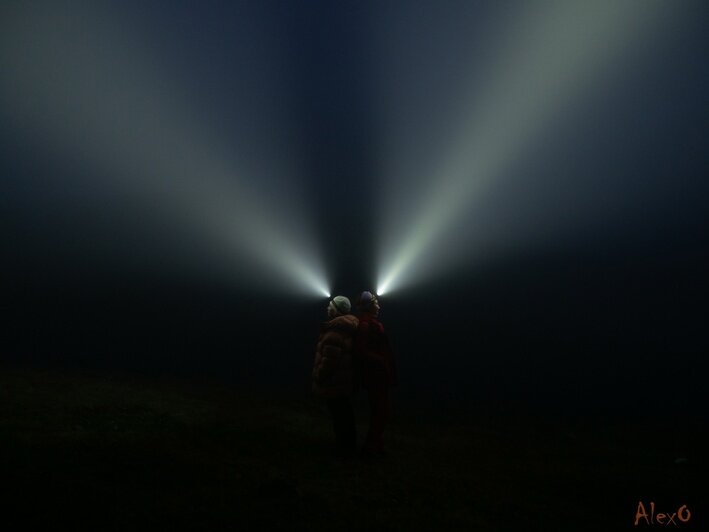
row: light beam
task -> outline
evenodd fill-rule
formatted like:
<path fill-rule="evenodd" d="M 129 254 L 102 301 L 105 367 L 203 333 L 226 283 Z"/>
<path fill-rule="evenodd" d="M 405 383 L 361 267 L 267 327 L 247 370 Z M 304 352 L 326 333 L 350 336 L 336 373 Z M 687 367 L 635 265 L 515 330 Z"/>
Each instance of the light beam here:
<path fill-rule="evenodd" d="M 302 208 L 304 203 L 293 185 L 292 164 L 276 134 L 288 125 L 278 111 L 284 85 L 274 65 L 272 45 L 255 40 L 261 35 L 254 30 L 238 52 L 247 55 L 238 75 L 258 93 L 241 103 L 245 117 L 255 102 L 263 102 L 257 124 L 273 132 L 257 149 L 268 152 L 259 158 L 248 154 L 257 150 L 245 140 L 234 144 L 204 127 L 196 110 L 202 105 L 185 97 L 167 75 L 160 75 L 160 58 L 134 34 L 130 22 L 111 10 L 92 4 L 81 5 L 52 2 L 18 3 L 4 9 L 5 16 L 0 26 L 0 102 L 18 130 L 95 169 L 96 178 L 110 176 L 103 183 L 52 183 L 59 189 L 66 186 L 130 191 L 146 209 L 158 212 L 172 232 L 198 229 L 213 254 L 207 258 L 185 250 L 178 251 L 179 261 L 201 268 L 207 267 L 229 277 L 232 284 L 253 288 L 324 295 L 329 293 L 315 234 Z M 252 124 L 241 125 L 248 138 Z M 252 47 L 264 56 L 249 57 Z M 240 67 L 235 57 L 234 68 Z"/>
<path fill-rule="evenodd" d="M 403 161 L 391 160 L 387 180 L 390 189 L 382 196 L 381 212 L 382 228 L 379 253 L 378 293 L 386 293 L 430 276 L 463 259 L 469 250 L 459 249 L 470 243 L 469 234 L 480 234 L 481 228 L 464 224 L 465 217 L 484 198 L 486 188 L 503 174 L 507 166 L 558 120 L 571 104 L 582 100 L 584 93 L 601 83 L 621 65 L 629 50 L 646 43 L 663 20 L 674 13 L 673 2 L 612 0 L 608 1 L 574 1 L 535 3 L 520 7 L 499 33 L 501 37 L 481 74 L 475 77 L 484 89 L 469 92 L 476 95 L 470 105 L 457 114 L 463 117 L 443 158 L 435 166 L 437 171 L 428 176 L 410 175 Z"/>

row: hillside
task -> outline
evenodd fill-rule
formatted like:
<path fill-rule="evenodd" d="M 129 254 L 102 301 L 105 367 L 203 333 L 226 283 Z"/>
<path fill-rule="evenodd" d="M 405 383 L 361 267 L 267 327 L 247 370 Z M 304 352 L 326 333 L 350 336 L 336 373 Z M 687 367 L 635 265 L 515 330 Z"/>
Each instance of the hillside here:
<path fill-rule="evenodd" d="M 324 407 L 309 397 L 262 397 L 213 383 L 79 372 L 4 368 L 0 374 L 0 461 L 4 485 L 11 488 L 3 498 L 5 519 L 20 519 L 12 530 L 73 528 L 99 530 L 237 530 L 246 525 L 260 529 L 360 530 L 371 529 L 422 530 L 625 530 L 631 528 L 639 500 L 656 502 L 660 511 L 674 512 L 685 503 L 694 514 L 684 528 L 698 528 L 706 522 L 696 488 L 706 471 L 707 427 L 697 421 L 675 419 L 611 421 L 583 419 L 550 420 L 543 417 L 482 414 L 481 408 L 467 416 L 449 415 L 444 422 L 399 404 L 389 434 L 390 457 L 375 461 L 337 459 L 330 450 L 330 429 Z M 357 402 L 360 437 L 366 426 L 362 398 Z"/>

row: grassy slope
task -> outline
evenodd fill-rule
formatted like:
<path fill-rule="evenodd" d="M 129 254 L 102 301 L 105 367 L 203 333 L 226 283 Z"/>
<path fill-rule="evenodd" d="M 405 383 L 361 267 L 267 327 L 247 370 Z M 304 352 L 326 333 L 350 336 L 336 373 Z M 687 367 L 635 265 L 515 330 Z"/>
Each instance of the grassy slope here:
<path fill-rule="evenodd" d="M 415 421 L 416 412 L 398 410 L 388 435 L 392 456 L 380 462 L 341 461 L 330 455 L 330 429 L 324 408 L 311 399 L 261 398 L 215 385 L 194 385 L 184 382 L 27 370 L 3 370 L 0 374 L 0 462 L 4 484 L 12 489 L 4 499 L 6 520 L 13 514 L 30 528 L 57 529 L 60 524 L 96 530 L 238 529 L 242 526 L 322 530 L 381 528 L 404 530 L 629 530 L 639 498 L 669 507 L 684 502 L 695 511 L 691 529 L 701 524 L 700 500 L 694 487 L 706 462 L 700 451 L 707 442 L 703 425 L 662 430 L 657 427 L 583 422 L 551 423 L 532 418 L 500 419 L 472 415 L 466 422 Z M 686 463 L 674 464 L 678 456 L 688 459 Z"/>

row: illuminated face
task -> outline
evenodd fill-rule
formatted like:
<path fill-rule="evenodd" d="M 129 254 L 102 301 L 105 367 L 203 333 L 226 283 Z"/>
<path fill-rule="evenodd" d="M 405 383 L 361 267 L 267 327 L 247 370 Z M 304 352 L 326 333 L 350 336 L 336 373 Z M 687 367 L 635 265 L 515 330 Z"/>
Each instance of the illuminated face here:
<path fill-rule="evenodd" d="M 370 307 L 369 313 L 376 317 L 379 313 L 380 309 L 380 307 L 379 303 L 377 299 L 374 299 Z"/>
<path fill-rule="evenodd" d="M 327 309 L 327 313 L 328 317 L 332 319 L 338 315 L 338 313 L 334 305 L 330 302 L 328 305 Z"/>

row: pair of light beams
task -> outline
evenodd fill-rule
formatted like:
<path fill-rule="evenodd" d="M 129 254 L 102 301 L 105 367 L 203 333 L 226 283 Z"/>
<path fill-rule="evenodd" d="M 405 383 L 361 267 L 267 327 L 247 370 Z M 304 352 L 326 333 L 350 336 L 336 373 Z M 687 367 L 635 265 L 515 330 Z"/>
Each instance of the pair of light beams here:
<path fill-rule="evenodd" d="M 149 188 L 160 191 L 166 215 L 179 224 L 200 225 L 228 257 L 224 269 L 235 271 L 234 279 L 247 284 L 331 297 L 322 258 L 307 216 L 295 207 L 294 195 L 256 189 L 238 176 L 259 174 L 260 167 L 237 171 L 240 166 L 181 112 L 183 103 L 166 96 L 166 85 L 126 27 L 116 24 L 112 13 L 70 10 L 52 2 L 42 5 L 18 4 L 3 24 L 0 57 L 3 74 L 0 93 L 20 128 L 43 135 L 47 142 L 120 174 L 123 184 L 137 191 Z M 654 27 L 673 9 L 669 2 L 613 1 L 574 1 L 520 5 L 508 30 L 493 49 L 498 53 L 487 62 L 486 87 L 463 111 L 454 142 L 435 175 L 419 180 L 424 184 L 407 197 L 416 208 L 393 210 L 380 221 L 377 294 L 381 295 L 421 281 L 437 268 L 430 255 L 458 260 L 463 257 L 437 247 L 440 235 L 451 230 L 483 195 L 486 185 L 498 178 L 509 160 L 554 121 L 559 102 L 581 97 L 585 89 L 608 73 L 628 48 L 644 42 Z M 391 175 L 380 201 L 389 205 L 407 185 L 405 176 Z M 267 171 L 288 175 L 288 161 L 282 160 Z M 272 86 L 278 82 L 268 75 L 262 82 Z M 279 159 L 277 146 L 273 147 L 275 161 Z"/>

